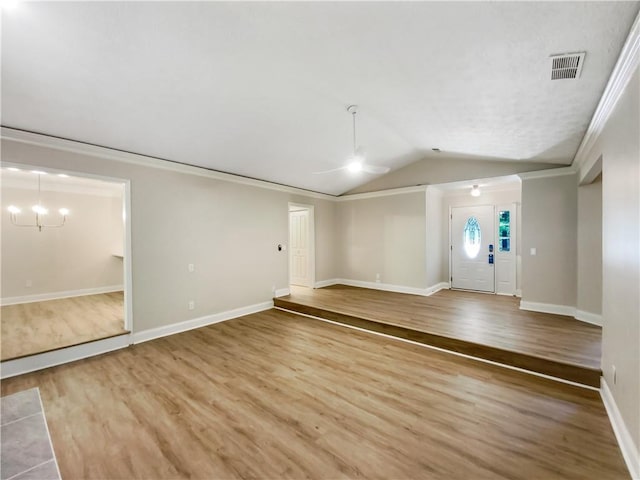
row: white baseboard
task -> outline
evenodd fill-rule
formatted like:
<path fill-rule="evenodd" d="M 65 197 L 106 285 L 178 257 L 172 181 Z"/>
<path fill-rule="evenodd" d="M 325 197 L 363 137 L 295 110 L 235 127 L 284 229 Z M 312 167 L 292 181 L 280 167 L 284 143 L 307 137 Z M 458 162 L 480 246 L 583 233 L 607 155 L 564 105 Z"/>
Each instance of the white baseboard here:
<path fill-rule="evenodd" d="M 0 302 L 2 306 L 18 304 L 29 303 L 67 298 L 89 295 L 108 293 L 122 291 L 124 290 L 123 285 L 114 285 L 110 286 L 98 287 L 93 288 L 65 291 L 47 293 L 3 298 Z"/>
<path fill-rule="evenodd" d="M 321 281 L 315 282 L 314 288 L 321 288 L 330 286 L 335 285 L 340 283 L 340 279 L 338 279 L 334 278 L 334 279 L 323 280 Z"/>
<path fill-rule="evenodd" d="M 432 295 L 444 289 L 449 289 L 451 285 L 447 282 L 441 282 L 439 283 L 434 285 L 430 287 L 427 287 L 425 295 L 428 296 Z"/>
<path fill-rule="evenodd" d="M 426 289 L 422 288 L 405 286 L 390 284 L 347 279 L 338 279 L 338 283 L 343 285 L 359 287 L 401 293 L 419 295 L 426 295 Z"/>
<path fill-rule="evenodd" d="M 448 289 L 450 284 L 444 281 L 426 288 L 410 287 L 406 286 L 373 282 L 369 282 L 357 280 L 340 278 L 333 278 L 335 279 L 324 280 L 315 283 L 315 288 L 321 288 L 334 285 L 344 285 L 371 289 L 385 291 L 425 296 L 431 295 L 443 289 Z"/>
<path fill-rule="evenodd" d="M 522 290 L 520 289 L 516 289 L 515 294 L 516 297 L 521 298 L 522 296 Z"/>
<path fill-rule="evenodd" d="M 273 300 L 239 308 L 210 315 L 168 325 L 137 332 L 133 334 L 133 343 L 135 344 L 144 342 L 158 338 L 183 332 L 250 314 L 270 309 L 274 307 Z"/>
<path fill-rule="evenodd" d="M 579 310 L 576 310 L 575 314 L 575 318 L 578 320 L 595 325 L 599 326 L 603 325 L 602 315 Z"/>
<path fill-rule="evenodd" d="M 290 295 L 290 288 L 286 287 L 288 288 L 284 288 L 278 289 L 274 292 L 274 295 L 276 298 L 285 296 Z"/>
<path fill-rule="evenodd" d="M 605 377 L 601 377 L 601 386 L 600 393 L 607 413 L 615 435 L 627 466 L 631 475 L 634 480 L 640 480 L 640 455 L 636 446 L 626 426 L 612 394 L 604 378 Z"/>
<path fill-rule="evenodd" d="M 130 335 L 126 334 L 118 336 L 74 346 L 69 347 L 13 360 L 4 361 L 0 363 L 0 376 L 2 379 L 24 374 L 35 371 L 78 360 L 102 354 L 127 347 L 130 343 Z"/>
<path fill-rule="evenodd" d="M 532 302 L 521 300 L 520 305 L 520 309 L 523 310 L 546 313 L 561 315 L 575 317 L 575 308 L 570 306 L 551 304 Z"/>
<path fill-rule="evenodd" d="M 602 326 L 603 323 L 601 315 L 591 313 L 578 310 L 574 307 L 568 306 L 525 301 L 521 300 L 520 305 L 520 309 L 523 310 L 569 316 L 581 321 L 598 326 Z"/>

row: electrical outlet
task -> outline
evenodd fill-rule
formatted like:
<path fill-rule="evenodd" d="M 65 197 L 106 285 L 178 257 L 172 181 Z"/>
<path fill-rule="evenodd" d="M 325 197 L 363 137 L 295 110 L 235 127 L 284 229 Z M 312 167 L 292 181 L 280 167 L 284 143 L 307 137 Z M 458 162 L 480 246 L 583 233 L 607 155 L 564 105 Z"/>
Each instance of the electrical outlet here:
<path fill-rule="evenodd" d="M 191 264 L 188 264 L 188 272 L 193 273 L 195 270 L 195 265 L 193 263 L 189 263 Z"/>
<path fill-rule="evenodd" d="M 380 273 L 376 273 L 376 283 L 380 283 L 381 281 L 381 277 Z"/>
<path fill-rule="evenodd" d="M 30 288 L 31 288 L 33 284 L 32 285 L 32 280 L 26 280 L 25 285 L 25 287 Z"/>
<path fill-rule="evenodd" d="M 615 365 L 613 365 L 612 368 L 612 374 L 613 384 L 615 385 L 617 382 L 617 374 Z"/>
<path fill-rule="evenodd" d="M 190 310 L 194 310 L 195 308 L 195 302 L 192 300 L 188 302 L 188 309 Z"/>

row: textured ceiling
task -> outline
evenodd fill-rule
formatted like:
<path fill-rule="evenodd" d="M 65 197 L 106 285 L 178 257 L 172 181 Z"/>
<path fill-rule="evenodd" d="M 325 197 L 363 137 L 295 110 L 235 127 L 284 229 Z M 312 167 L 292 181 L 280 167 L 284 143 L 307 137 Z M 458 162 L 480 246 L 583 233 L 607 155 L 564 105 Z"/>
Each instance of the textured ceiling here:
<path fill-rule="evenodd" d="M 76 2 L 26 2 L 2 16 L 2 125 L 71 139 L 337 195 L 373 180 L 376 176 L 340 171 L 322 176 L 311 173 L 344 165 L 351 151 L 351 120 L 345 106 L 359 103 L 359 143 L 366 147 L 368 162 L 398 168 L 428 156 L 434 146 L 449 154 L 501 160 L 570 164 L 589 123 L 639 6 L 637 2 L 525 2 L 352 3 Z M 577 51 L 587 51 L 581 79 L 550 81 L 549 55 Z"/>

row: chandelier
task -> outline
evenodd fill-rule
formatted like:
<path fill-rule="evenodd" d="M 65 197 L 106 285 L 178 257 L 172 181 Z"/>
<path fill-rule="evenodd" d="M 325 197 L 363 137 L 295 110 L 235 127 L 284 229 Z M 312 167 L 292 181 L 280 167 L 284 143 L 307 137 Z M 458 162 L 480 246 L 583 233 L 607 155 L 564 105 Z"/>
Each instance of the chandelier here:
<path fill-rule="evenodd" d="M 41 232 L 43 228 L 59 228 L 65 225 L 66 219 L 70 212 L 67 208 L 60 208 L 58 211 L 62 218 L 59 223 L 53 224 L 44 224 L 44 218 L 50 211 L 42 205 L 41 198 L 41 177 L 45 172 L 34 171 L 38 176 L 38 202 L 30 208 L 35 213 L 35 220 L 31 223 L 20 223 L 18 217 L 21 212 L 20 208 L 14 205 L 10 205 L 8 208 L 10 215 L 10 219 L 12 224 L 19 227 L 32 227 L 36 228 Z"/>

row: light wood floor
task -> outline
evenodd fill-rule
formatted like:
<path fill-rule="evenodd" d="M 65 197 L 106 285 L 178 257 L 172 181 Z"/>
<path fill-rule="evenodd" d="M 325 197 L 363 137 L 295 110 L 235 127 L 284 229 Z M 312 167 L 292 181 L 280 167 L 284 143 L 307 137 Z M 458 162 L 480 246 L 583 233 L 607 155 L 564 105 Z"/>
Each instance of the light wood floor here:
<path fill-rule="evenodd" d="M 127 333 L 124 326 L 123 292 L 108 293 L 5 306 L 1 306 L 1 348 L 0 359 L 3 361 L 106 338 Z"/>
<path fill-rule="evenodd" d="M 629 477 L 598 393 L 458 357 L 449 354 L 275 310 L 271 310 L 134 346 L 110 354 L 2 381 L 2 395 L 39 386 L 63 479 L 181 478 L 226 479 L 235 478 L 279 478 L 510 479 L 621 479 Z"/>
<path fill-rule="evenodd" d="M 322 308 L 328 308 L 349 314 L 415 330 L 526 353 L 578 365 L 599 369 L 601 364 L 601 348 L 602 328 L 569 317 L 519 310 L 520 298 L 450 290 L 443 290 L 429 297 L 396 293 L 339 285 L 318 289 L 291 286 L 291 296 L 282 298 Z"/>

